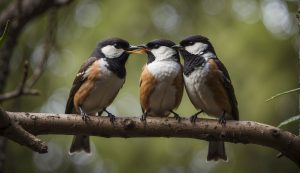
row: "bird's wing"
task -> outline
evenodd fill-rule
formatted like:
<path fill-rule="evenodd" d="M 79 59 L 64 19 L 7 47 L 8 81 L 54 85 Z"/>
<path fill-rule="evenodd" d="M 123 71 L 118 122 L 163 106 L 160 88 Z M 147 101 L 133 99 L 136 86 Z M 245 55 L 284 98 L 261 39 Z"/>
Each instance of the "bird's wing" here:
<path fill-rule="evenodd" d="M 153 91 L 155 87 L 156 83 L 155 79 L 149 71 L 148 72 L 147 66 L 144 66 L 142 72 L 140 79 L 140 102 L 142 109 L 143 113 L 145 111 L 147 111 L 149 105 L 149 101 L 151 94 Z"/>
<path fill-rule="evenodd" d="M 97 59 L 96 57 L 90 57 L 85 63 L 81 65 L 80 69 L 77 74 L 73 82 L 73 84 L 69 94 L 68 100 L 66 105 L 65 112 L 66 114 L 75 113 L 74 110 L 74 104 L 73 102 L 74 96 L 78 90 L 79 89 L 86 79 L 85 75 L 84 75 L 86 71 Z"/>
<path fill-rule="evenodd" d="M 238 104 L 236 99 L 234 89 L 230 79 L 229 74 L 227 70 L 223 64 L 219 59 L 214 59 L 214 60 L 222 74 L 221 76 L 222 76 L 221 80 L 225 87 L 228 97 L 229 97 L 232 108 L 232 115 L 234 120 L 238 120 L 239 118 Z"/>
<path fill-rule="evenodd" d="M 183 93 L 184 85 L 183 76 L 183 72 L 182 72 L 183 70 L 181 64 L 180 67 L 180 71 L 175 79 L 173 84 L 174 84 L 177 90 L 176 95 L 175 106 L 176 108 L 180 105 Z"/>

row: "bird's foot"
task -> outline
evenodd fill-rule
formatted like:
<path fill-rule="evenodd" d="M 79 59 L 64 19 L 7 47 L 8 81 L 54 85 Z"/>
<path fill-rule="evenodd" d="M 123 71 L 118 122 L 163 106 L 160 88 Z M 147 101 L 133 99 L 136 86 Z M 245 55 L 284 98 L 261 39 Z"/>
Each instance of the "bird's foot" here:
<path fill-rule="evenodd" d="M 115 115 L 114 115 L 110 113 L 108 115 L 109 119 L 110 117 L 110 122 L 114 123 L 112 122 L 114 122 L 116 118 Z"/>
<path fill-rule="evenodd" d="M 101 111 L 99 111 L 97 115 L 97 116 L 101 116 L 103 112 L 103 110 Z"/>
<path fill-rule="evenodd" d="M 116 119 L 115 115 L 114 115 L 105 109 L 102 111 L 105 111 L 110 119 L 110 122 L 113 123 L 114 123 L 115 119 Z"/>
<path fill-rule="evenodd" d="M 170 112 L 173 114 L 175 119 L 179 122 L 181 121 L 181 117 L 179 116 L 180 115 L 175 112 L 171 110 Z"/>
<path fill-rule="evenodd" d="M 196 113 L 190 117 L 190 121 L 191 123 L 195 123 L 197 119 L 199 114 L 203 112 L 202 110 Z"/>
<path fill-rule="evenodd" d="M 195 114 L 190 117 L 190 121 L 191 123 L 195 123 L 198 117 L 196 116 L 199 116 Z"/>
<path fill-rule="evenodd" d="M 140 120 L 142 121 L 146 121 L 147 113 L 148 112 L 144 112 L 141 117 Z"/>
<path fill-rule="evenodd" d="M 84 112 L 82 108 L 79 106 L 80 115 L 82 116 L 82 120 L 85 121 L 89 119 L 89 118 L 88 114 Z"/>
<path fill-rule="evenodd" d="M 219 117 L 218 122 L 219 123 L 223 126 L 227 125 L 226 124 L 225 113 L 225 111 L 222 116 Z"/>

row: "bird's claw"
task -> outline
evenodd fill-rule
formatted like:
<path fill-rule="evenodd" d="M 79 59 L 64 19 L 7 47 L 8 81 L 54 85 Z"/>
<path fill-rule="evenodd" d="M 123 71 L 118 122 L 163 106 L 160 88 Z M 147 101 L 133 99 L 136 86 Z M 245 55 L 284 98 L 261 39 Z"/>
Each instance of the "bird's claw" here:
<path fill-rule="evenodd" d="M 116 120 L 116 116 L 115 116 L 112 114 L 108 114 L 109 120 L 110 122 L 114 123 Z"/>
<path fill-rule="evenodd" d="M 181 121 L 181 117 L 178 115 L 174 115 L 174 117 L 179 123 Z"/>
<path fill-rule="evenodd" d="M 113 113 L 108 113 L 108 117 L 110 118 L 110 122 L 113 123 L 114 123 L 115 119 L 116 119 L 115 115 L 111 114 Z"/>
<path fill-rule="evenodd" d="M 146 116 L 142 115 L 140 119 L 142 121 L 146 121 Z"/>
<path fill-rule="evenodd" d="M 145 113 L 143 113 L 140 119 L 142 121 L 146 121 L 147 113 L 146 111 Z"/>
<path fill-rule="evenodd" d="M 116 118 L 115 119 L 115 115 L 114 115 L 108 111 L 105 109 L 107 108 L 103 109 L 103 111 L 105 111 L 110 119 L 110 122 L 113 123 L 114 122 Z"/>
<path fill-rule="evenodd" d="M 87 120 L 88 116 L 87 114 L 82 114 L 82 120 L 85 121 Z"/>
<path fill-rule="evenodd" d="M 221 115 L 223 116 L 220 116 L 219 120 L 218 118 L 218 123 L 222 125 L 223 126 L 227 125 L 226 124 L 226 122 L 225 115 Z"/>
<path fill-rule="evenodd" d="M 199 114 L 203 112 L 202 110 L 198 112 L 197 112 L 193 115 L 190 117 L 190 122 L 195 124 L 195 123 L 197 119 Z"/>
<path fill-rule="evenodd" d="M 89 117 L 87 113 L 85 113 L 81 107 L 79 107 L 80 115 L 82 116 L 82 120 L 85 121 L 89 119 Z"/>
<path fill-rule="evenodd" d="M 170 112 L 173 113 L 175 119 L 179 122 L 181 121 L 181 117 L 179 116 L 180 115 L 173 111 Z"/>
<path fill-rule="evenodd" d="M 190 118 L 190 122 L 192 123 L 195 123 L 198 117 L 197 118 L 198 115 L 196 113 L 194 116 L 193 114 Z"/>

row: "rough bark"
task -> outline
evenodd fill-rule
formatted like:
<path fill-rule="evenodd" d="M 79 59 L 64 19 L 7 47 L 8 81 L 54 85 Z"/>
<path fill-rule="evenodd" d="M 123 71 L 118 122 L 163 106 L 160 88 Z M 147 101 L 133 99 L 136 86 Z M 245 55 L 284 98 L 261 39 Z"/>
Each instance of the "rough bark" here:
<path fill-rule="evenodd" d="M 298 67 L 299 69 L 298 72 L 299 70 L 298 75 L 298 84 L 300 87 L 300 45 L 299 47 L 300 43 L 300 0 L 298 2 L 297 21 L 298 19 L 297 23 L 298 21 Z M 300 116 L 300 91 L 298 94 L 298 113 Z M 299 130 L 298 128 L 299 132 L 299 137 L 300 135 L 300 120 L 299 123 L 299 128 L 298 126 Z M 300 169 L 299 172 L 300 173 Z"/>
<path fill-rule="evenodd" d="M 8 20 L 11 21 L 6 38 L 4 43 L 0 49 L 0 94 L 2 94 L 5 88 L 6 84 L 7 78 L 9 74 L 10 61 L 14 50 L 17 44 L 18 39 L 22 31 L 30 21 L 41 15 L 45 13 L 50 9 L 54 7 L 58 7 L 63 6 L 73 1 L 74 0 L 18 0 L 12 2 L 9 6 L 0 13 L 0 33 L 2 33 L 4 29 L 5 25 Z M 0 136 L 0 173 L 4 172 L 5 158 L 6 139 Z"/>
<path fill-rule="evenodd" d="M 297 20 L 298 24 L 298 45 L 300 45 L 300 0 L 299 0 L 298 5 L 297 17 L 298 21 Z M 298 75 L 298 84 L 300 87 L 300 46 L 298 46 L 298 67 L 299 69 L 298 72 L 299 70 Z M 298 113 L 300 116 L 300 92 L 298 92 Z M 300 135 L 300 120 L 299 122 L 299 137 Z"/>
<path fill-rule="evenodd" d="M 26 131 L 23 127 L 19 125 L 18 121 L 15 121 L 11 120 L 11 119 L 6 112 L 0 109 L 0 119 L 1 123 L 0 124 L 0 128 L 3 132 L 4 136 L 22 145 L 24 145 L 30 148 L 34 151 L 41 153 L 46 153 L 47 151 L 47 145 L 39 139 L 30 133 Z"/>
<path fill-rule="evenodd" d="M 167 137 L 190 138 L 205 140 L 209 141 L 218 140 L 222 140 L 227 142 L 249 144 L 256 144 L 273 148 L 279 151 L 285 156 L 292 160 L 300 167 L 300 137 L 291 133 L 272 126 L 260 123 L 248 121 L 227 121 L 225 126 L 220 125 L 217 120 L 198 119 L 195 124 L 190 123 L 189 119 L 184 118 L 179 122 L 173 118 L 156 118 L 148 117 L 146 123 L 140 121 L 140 117 L 117 117 L 115 122 L 111 123 L 109 117 L 99 117 L 91 116 L 85 121 L 83 121 L 81 116 L 77 115 L 42 113 L 8 112 L 7 113 L 9 119 L 15 122 L 15 121 L 27 131 L 35 135 L 55 134 L 68 135 L 82 134 L 95 136 L 108 137 L 121 137 L 125 138 L 138 137 Z M 0 130 L 0 135 L 6 136 L 4 129 Z"/>

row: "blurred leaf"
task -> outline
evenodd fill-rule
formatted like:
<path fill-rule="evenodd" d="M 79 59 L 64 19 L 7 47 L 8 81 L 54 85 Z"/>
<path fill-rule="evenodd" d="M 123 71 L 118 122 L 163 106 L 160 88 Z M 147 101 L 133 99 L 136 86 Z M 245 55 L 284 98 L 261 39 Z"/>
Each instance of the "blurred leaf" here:
<path fill-rule="evenodd" d="M 4 31 L 0 38 L 0 48 L 4 42 L 6 38 L 9 24 L 10 21 L 8 20 L 5 27 Z"/>
<path fill-rule="evenodd" d="M 300 88 L 297 88 L 283 92 L 277 94 L 266 100 L 266 102 L 267 102 L 276 98 L 283 95 L 298 91 L 300 90 Z"/>
<path fill-rule="evenodd" d="M 299 123 L 298 122 L 300 118 L 300 115 L 296 115 L 298 116 L 294 116 L 282 122 L 278 125 L 279 128 L 290 124 L 295 122 Z"/>

